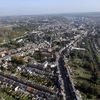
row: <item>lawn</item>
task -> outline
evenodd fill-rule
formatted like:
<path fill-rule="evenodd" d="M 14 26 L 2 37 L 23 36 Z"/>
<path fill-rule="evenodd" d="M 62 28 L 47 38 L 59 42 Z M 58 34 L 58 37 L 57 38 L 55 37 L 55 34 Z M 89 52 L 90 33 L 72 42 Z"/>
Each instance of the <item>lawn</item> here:
<path fill-rule="evenodd" d="M 4 98 L 6 100 L 16 100 L 11 96 L 10 96 L 5 92 L 0 91 L 0 98 Z"/>

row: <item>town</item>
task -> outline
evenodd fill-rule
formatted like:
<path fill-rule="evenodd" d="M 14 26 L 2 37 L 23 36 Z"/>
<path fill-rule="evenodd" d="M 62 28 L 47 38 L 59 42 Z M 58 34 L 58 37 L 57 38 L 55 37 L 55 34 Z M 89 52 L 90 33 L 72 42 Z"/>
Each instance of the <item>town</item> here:
<path fill-rule="evenodd" d="M 88 15 L 71 15 L 63 14 L 65 15 L 61 15 L 27 16 L 22 16 L 0 17 L 0 24 L 1 22 L 0 29 L 0 100 L 87 100 L 86 98 L 93 100 L 100 100 L 100 76 L 99 78 L 100 69 L 100 17 L 94 14 Z M 11 33 L 15 33 L 14 35 Z"/>

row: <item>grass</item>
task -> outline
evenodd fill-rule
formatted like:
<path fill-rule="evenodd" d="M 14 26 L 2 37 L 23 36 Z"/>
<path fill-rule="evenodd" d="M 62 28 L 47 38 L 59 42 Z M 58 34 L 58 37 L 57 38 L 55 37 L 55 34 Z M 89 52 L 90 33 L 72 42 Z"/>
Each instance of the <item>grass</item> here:
<path fill-rule="evenodd" d="M 75 75 L 75 77 L 79 77 L 79 76 L 84 78 L 88 78 L 89 79 L 91 77 L 90 72 L 85 70 L 84 68 L 78 67 L 79 68 L 75 69 L 72 68 Z"/>
<path fill-rule="evenodd" d="M 5 28 L 7 29 L 3 28 L 1 30 L 0 28 L 0 33 L 3 33 L 1 34 L 0 35 L 0 43 L 2 43 L 4 39 L 7 40 L 11 39 L 22 36 L 24 34 L 25 30 L 24 29 L 22 30 L 18 30 L 16 27 L 16 30 L 12 29 L 9 29 Z"/>
<path fill-rule="evenodd" d="M 0 43 L 2 43 L 4 39 L 3 37 L 0 37 Z"/>
<path fill-rule="evenodd" d="M 69 62 L 69 66 L 70 64 L 73 74 L 73 76 L 76 88 L 77 88 L 79 89 L 81 94 L 83 98 L 83 100 L 97 100 L 96 96 L 89 90 L 88 91 L 87 93 L 86 90 L 86 89 L 92 89 L 93 92 L 95 88 L 97 92 L 99 95 L 100 84 L 97 84 L 98 82 L 98 80 L 96 81 L 97 83 L 95 84 L 92 80 L 93 74 L 93 68 L 96 68 L 97 66 L 98 65 L 93 63 L 96 63 L 94 59 L 90 59 L 93 58 L 94 58 L 91 46 L 90 47 L 90 42 L 87 40 L 85 40 L 85 44 L 84 48 L 85 48 L 87 52 L 85 54 L 83 51 L 83 54 L 81 50 L 81 52 L 76 51 L 72 52 L 70 61 Z M 100 62 L 100 54 L 95 54 L 99 57 L 98 58 Z M 83 87 L 83 88 L 80 87 L 84 86 Z M 93 86 L 95 85 L 96 87 Z M 85 85 L 82 85 L 83 84 Z"/>
<path fill-rule="evenodd" d="M 30 99 L 28 94 L 25 94 L 21 92 L 18 92 L 12 91 L 11 95 L 10 95 L 5 92 L 1 90 L 0 91 L 0 100 L 1 100 L 2 97 L 4 100 L 35 100 L 34 97 L 31 99 Z M 19 99 L 15 98 L 18 97 L 19 97 Z M 14 97 L 13 98 L 13 96 L 14 96 Z"/>
<path fill-rule="evenodd" d="M 0 97 L 5 99 L 6 100 L 16 100 L 11 96 L 10 96 L 5 92 L 0 91 Z"/>

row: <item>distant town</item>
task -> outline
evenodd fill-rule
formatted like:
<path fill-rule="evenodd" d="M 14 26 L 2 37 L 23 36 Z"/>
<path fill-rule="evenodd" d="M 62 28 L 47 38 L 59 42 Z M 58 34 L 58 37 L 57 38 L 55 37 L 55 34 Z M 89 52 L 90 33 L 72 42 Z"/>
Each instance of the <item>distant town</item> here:
<path fill-rule="evenodd" d="M 0 17 L 0 100 L 99 100 L 100 98 L 100 14 L 94 14 L 96 13 L 91 14 L 85 13 L 87 14 L 76 14 L 42 15 L 38 16 L 36 15 L 16 16 Z"/>

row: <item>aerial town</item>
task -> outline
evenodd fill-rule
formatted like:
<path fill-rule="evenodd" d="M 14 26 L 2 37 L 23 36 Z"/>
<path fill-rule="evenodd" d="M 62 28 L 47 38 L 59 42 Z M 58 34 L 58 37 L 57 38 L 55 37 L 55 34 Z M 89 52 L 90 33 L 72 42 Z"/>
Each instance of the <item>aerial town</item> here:
<path fill-rule="evenodd" d="M 71 15 L 63 14 L 59 15 L 29 16 L 16 16 L 0 17 L 0 100 L 99 100 L 100 98 L 100 14 L 82 14 Z"/>

